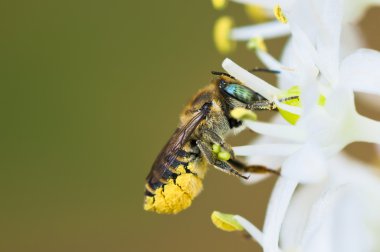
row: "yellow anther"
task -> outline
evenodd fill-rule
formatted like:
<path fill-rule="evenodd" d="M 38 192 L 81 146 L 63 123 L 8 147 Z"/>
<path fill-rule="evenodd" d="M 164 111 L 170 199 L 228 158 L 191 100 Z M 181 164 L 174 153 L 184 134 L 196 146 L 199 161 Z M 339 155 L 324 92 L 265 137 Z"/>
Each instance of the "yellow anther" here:
<path fill-rule="evenodd" d="M 264 22 L 270 19 L 270 17 L 268 14 L 267 10 L 262 7 L 259 5 L 245 5 L 245 10 L 248 16 L 254 21 L 258 23 Z"/>
<path fill-rule="evenodd" d="M 264 38 L 259 37 L 255 37 L 251 39 L 250 39 L 247 44 L 248 49 L 256 50 L 267 51 L 267 48 L 265 43 L 263 39 Z"/>
<path fill-rule="evenodd" d="M 236 42 L 232 41 L 230 38 L 230 33 L 232 29 L 233 25 L 233 19 L 227 16 L 224 16 L 219 18 L 216 22 L 214 26 L 214 42 L 218 51 L 224 54 L 230 53 L 230 52 L 234 50 L 236 46 Z"/>
<path fill-rule="evenodd" d="M 320 95 L 318 99 L 318 105 L 323 106 L 325 105 L 326 101 L 326 97 L 322 95 Z"/>
<path fill-rule="evenodd" d="M 211 216 L 211 219 L 214 225 L 218 228 L 222 230 L 231 232 L 232 231 L 242 231 L 243 229 L 243 227 L 234 219 L 234 215 L 228 214 L 224 214 L 220 212 L 216 211 L 214 211 Z"/>
<path fill-rule="evenodd" d="M 217 10 L 221 10 L 225 8 L 226 8 L 226 7 L 228 4 L 228 0 L 212 0 L 212 4 L 215 9 Z"/>
<path fill-rule="evenodd" d="M 257 119 L 257 115 L 252 111 L 241 107 L 236 107 L 238 108 L 234 108 L 230 113 L 231 116 L 235 119 L 240 121 L 241 120 L 255 120 Z"/>
<path fill-rule="evenodd" d="M 288 22 L 287 18 L 286 17 L 282 11 L 282 10 L 279 4 L 276 4 L 274 7 L 273 11 L 275 16 L 279 22 L 284 23 L 284 24 Z"/>
<path fill-rule="evenodd" d="M 294 97 L 294 98 L 295 99 L 291 99 L 283 101 L 282 103 L 293 106 L 300 107 L 301 107 L 301 103 L 299 98 L 301 92 L 299 86 L 293 86 L 278 97 L 279 98 L 281 99 Z M 291 113 L 291 112 L 278 108 L 279 111 L 281 115 L 285 120 L 294 125 L 298 120 L 299 119 L 299 115 Z M 299 97 L 297 98 L 295 98 L 295 97 Z"/>

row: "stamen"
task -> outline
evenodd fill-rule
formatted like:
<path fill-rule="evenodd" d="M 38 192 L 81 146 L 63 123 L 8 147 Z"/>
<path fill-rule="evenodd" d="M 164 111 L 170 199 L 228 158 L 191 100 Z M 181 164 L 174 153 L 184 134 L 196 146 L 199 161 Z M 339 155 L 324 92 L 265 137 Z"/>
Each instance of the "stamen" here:
<path fill-rule="evenodd" d="M 245 5 L 245 10 L 247 14 L 251 19 L 257 23 L 265 22 L 266 21 L 270 19 L 270 16 L 267 10 L 260 5 L 254 4 L 255 5 L 249 4 L 247 5 Z"/>
<path fill-rule="evenodd" d="M 241 231 L 244 229 L 243 228 L 238 221 L 234 219 L 234 215 L 230 214 L 226 214 L 216 211 L 214 211 L 211 216 L 211 219 L 214 225 L 218 228 L 222 230 L 230 232 L 233 231 Z"/>
<path fill-rule="evenodd" d="M 244 218 L 238 215 L 235 215 L 234 218 L 252 237 L 254 239 L 255 239 L 257 243 L 261 246 L 263 246 L 263 234 L 259 229 Z"/>
<path fill-rule="evenodd" d="M 250 39 L 247 44 L 248 49 L 254 50 L 265 51 L 266 53 L 267 49 L 267 48 L 263 38 L 261 37 L 255 37 L 251 39 Z"/>
<path fill-rule="evenodd" d="M 230 35 L 231 39 L 241 41 L 246 41 L 252 38 L 253 37 L 261 37 L 265 39 L 269 39 L 281 37 L 290 34 L 290 30 L 289 25 L 285 24 L 285 25 L 278 22 L 278 21 L 274 20 L 274 21 L 267 22 L 255 25 L 241 27 L 232 29 L 231 33 Z"/>
<path fill-rule="evenodd" d="M 236 45 L 235 41 L 231 40 L 230 37 L 230 33 L 232 29 L 233 25 L 234 21 L 233 23 L 233 19 L 227 16 L 224 16 L 219 18 L 216 22 L 214 26 L 214 42 L 216 47 L 218 51 L 224 54 L 225 54 L 229 53 L 235 49 Z"/>
<path fill-rule="evenodd" d="M 288 22 L 286 17 L 283 13 L 281 8 L 279 4 L 276 4 L 274 7 L 273 11 L 275 16 L 277 19 L 279 21 L 284 24 L 286 24 Z"/>
<path fill-rule="evenodd" d="M 226 8 L 226 7 L 228 4 L 228 0 L 212 0 L 212 4 L 215 9 L 217 10 L 221 10 L 225 8 Z"/>

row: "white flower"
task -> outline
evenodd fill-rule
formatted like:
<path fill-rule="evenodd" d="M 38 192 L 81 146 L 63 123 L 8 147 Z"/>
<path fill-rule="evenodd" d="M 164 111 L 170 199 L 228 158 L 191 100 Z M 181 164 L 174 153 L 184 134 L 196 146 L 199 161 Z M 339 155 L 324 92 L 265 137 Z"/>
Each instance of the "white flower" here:
<path fill-rule="evenodd" d="M 380 182 L 379 176 L 374 171 L 374 167 L 357 161 L 344 155 L 339 155 L 330 160 L 329 165 L 329 175 L 327 179 L 317 184 L 302 185 L 294 196 L 292 200 L 282 227 L 281 238 L 281 246 L 284 251 L 305 251 L 312 252 L 316 251 L 333 252 L 337 251 L 352 252 L 378 251 L 380 247 L 378 239 L 380 232 Z"/>
<path fill-rule="evenodd" d="M 265 39 L 270 39 L 278 37 L 285 36 L 290 34 L 290 30 L 288 25 L 281 24 L 281 23 L 274 19 L 273 10 L 280 5 L 286 17 L 292 18 L 292 16 L 301 17 L 302 19 L 302 13 L 297 13 L 297 8 L 304 11 L 304 7 L 298 8 L 304 4 L 309 7 L 318 9 L 320 6 L 324 6 L 323 1 L 313 0 L 304 1 L 294 0 L 280 0 L 276 1 L 272 0 L 232 0 L 231 1 L 243 4 L 247 6 L 252 6 L 261 7 L 266 14 L 268 21 L 263 23 L 241 27 L 237 27 L 230 30 L 230 39 L 236 41 L 247 41 L 255 37 L 261 37 Z M 355 40 L 358 38 L 352 37 L 352 33 L 356 33 L 356 31 L 350 28 L 352 23 L 358 23 L 369 8 L 373 6 L 380 5 L 380 0 L 344 0 L 344 8 L 343 23 L 347 32 L 347 35 Z M 229 0 L 224 1 L 217 1 L 219 2 L 223 2 L 224 6 Z M 338 4 L 341 0 L 334 1 Z M 310 24 L 305 23 L 305 26 L 309 26 Z"/>
<path fill-rule="evenodd" d="M 323 0 L 319 1 L 310 1 L 294 0 L 290 9 L 285 8 L 292 36 L 285 52 L 284 62 L 280 63 L 264 51 L 258 49 L 258 55 L 268 67 L 281 71 L 280 78 L 280 89 L 274 87 L 243 69 L 228 59 L 223 62 L 224 69 L 230 74 L 277 105 L 282 110 L 299 118 L 295 125 L 281 123 L 245 122 L 246 126 L 252 130 L 276 141 L 276 144 L 251 145 L 234 148 L 235 155 L 264 157 L 260 159 L 265 165 L 265 156 L 269 160 L 274 157 L 282 161 L 281 176 L 278 180 L 272 194 L 268 207 L 263 233 L 251 232 L 257 235 L 265 251 L 280 251 L 278 247 L 281 227 L 288 207 L 298 184 L 314 184 L 323 187 L 325 181 L 331 181 L 339 175 L 334 169 L 354 174 L 343 162 L 334 163 L 334 159 L 344 147 L 353 142 L 367 142 L 380 144 L 380 122 L 364 117 L 356 111 L 354 101 L 354 91 L 379 95 L 378 81 L 379 73 L 375 68 L 380 65 L 380 54 L 372 50 L 359 50 L 342 60 L 341 31 L 343 16 L 343 7 L 340 1 Z M 310 224 L 293 243 L 286 248 L 307 251 L 315 251 L 310 249 L 316 241 L 311 238 L 320 229 L 313 221 L 314 217 L 309 220 Z M 281 103 L 279 98 L 288 87 L 299 85 L 302 108 Z M 319 215 L 332 194 L 328 193 L 326 197 L 322 197 L 311 211 L 311 216 Z M 329 249 L 331 244 L 326 240 L 335 238 L 336 234 L 326 233 L 324 243 Z M 333 192 L 338 191 L 342 183 L 332 183 L 329 190 Z M 248 230 L 252 227 L 239 223 Z M 345 0 L 345 6 L 352 2 Z M 360 177 L 366 181 L 369 176 Z M 378 201 L 380 195 L 374 195 Z M 323 248 L 318 251 L 330 251 Z M 362 247 L 361 251 L 369 251 Z M 378 185 L 378 180 L 372 182 Z M 332 205 L 333 210 L 338 205 Z"/>

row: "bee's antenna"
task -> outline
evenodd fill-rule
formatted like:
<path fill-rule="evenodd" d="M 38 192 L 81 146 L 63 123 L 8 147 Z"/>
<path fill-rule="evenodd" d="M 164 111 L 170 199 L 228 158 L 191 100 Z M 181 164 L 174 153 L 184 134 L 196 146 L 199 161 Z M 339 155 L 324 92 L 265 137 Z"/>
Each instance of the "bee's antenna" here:
<path fill-rule="evenodd" d="M 223 72 L 215 71 L 211 71 L 211 74 L 219 76 L 223 76 L 223 75 L 231 78 L 235 79 L 235 78 L 227 73 Z"/>
<path fill-rule="evenodd" d="M 254 68 L 248 71 L 251 72 L 263 72 L 275 74 L 279 74 L 282 72 L 278 70 L 274 70 L 265 68 L 254 67 L 256 68 Z"/>

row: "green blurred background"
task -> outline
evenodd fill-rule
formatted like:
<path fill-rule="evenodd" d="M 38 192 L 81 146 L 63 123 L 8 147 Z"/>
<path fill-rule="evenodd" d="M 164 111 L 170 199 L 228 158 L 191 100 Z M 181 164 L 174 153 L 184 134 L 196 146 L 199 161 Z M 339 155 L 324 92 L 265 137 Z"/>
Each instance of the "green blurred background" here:
<path fill-rule="evenodd" d="M 210 221 L 210 214 L 214 209 L 243 215 L 258 225 L 262 225 L 266 205 L 274 179 L 249 187 L 243 185 L 234 178 L 211 169 L 206 178 L 204 191 L 190 209 L 176 216 L 162 216 L 142 211 L 144 180 L 156 155 L 176 127 L 179 113 L 189 97 L 211 79 L 210 70 L 220 70 L 220 64 L 224 57 L 215 50 L 212 40 L 212 30 L 215 19 L 224 14 L 231 14 L 241 26 L 248 23 L 242 6 L 231 4 L 227 11 L 219 12 L 213 10 L 209 1 L 184 2 L 180 1 L 49 1 L 45 0 L 25 1 L 14 0 L 0 2 L 0 70 L 1 96 L 0 221 L 0 251 L 14 252 L 29 251 L 49 252 L 54 251 L 217 251 L 260 251 L 259 246 L 239 233 L 225 233 L 215 228 Z M 248 69 L 259 65 L 258 61 L 240 44 L 238 50 L 229 56 Z M 373 21 L 380 11 L 373 10 L 363 22 L 367 35 L 377 28 Z M 269 50 L 278 57 L 285 39 L 268 41 Z M 379 49 L 380 37 L 373 36 L 368 40 L 371 47 Z"/>

